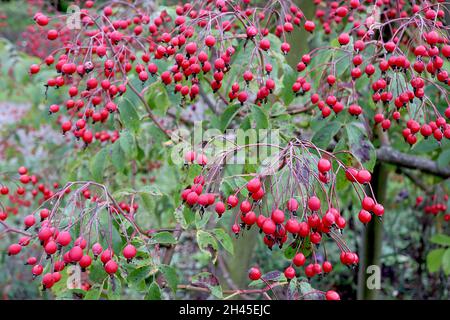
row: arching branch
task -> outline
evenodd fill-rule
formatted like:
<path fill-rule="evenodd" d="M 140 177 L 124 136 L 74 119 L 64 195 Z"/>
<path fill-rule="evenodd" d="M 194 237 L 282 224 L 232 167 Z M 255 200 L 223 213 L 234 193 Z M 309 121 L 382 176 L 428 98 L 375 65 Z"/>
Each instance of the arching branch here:
<path fill-rule="evenodd" d="M 450 178 L 450 166 L 444 167 L 439 167 L 435 161 L 421 157 L 414 156 L 400 152 L 388 146 L 381 146 L 377 151 L 377 159 L 380 161 L 400 166 L 401 167 L 420 170 L 420 171 L 444 178 Z"/>

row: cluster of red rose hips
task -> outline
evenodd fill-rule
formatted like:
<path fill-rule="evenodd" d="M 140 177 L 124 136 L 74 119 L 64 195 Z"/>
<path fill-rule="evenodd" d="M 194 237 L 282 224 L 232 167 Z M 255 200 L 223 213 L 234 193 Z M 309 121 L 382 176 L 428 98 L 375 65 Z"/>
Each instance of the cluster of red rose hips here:
<path fill-rule="evenodd" d="M 62 43 L 69 42 L 71 38 L 71 34 L 69 29 L 64 29 L 64 21 L 54 19 L 50 22 L 52 30 L 47 32 L 40 25 L 27 25 L 25 29 L 21 34 L 17 42 L 19 48 L 28 54 L 44 59 L 47 57 L 50 52 L 60 49 Z M 54 7 L 46 1 L 38 0 L 27 0 L 26 11 L 27 15 L 32 19 L 36 12 L 43 12 L 43 11 L 54 14 L 58 14 L 57 13 Z M 60 30 L 57 34 L 60 40 L 59 42 L 55 42 L 55 30 Z"/>
<path fill-rule="evenodd" d="M 46 271 L 42 278 L 42 284 L 44 289 L 50 288 L 61 279 L 61 271 L 68 265 L 77 265 L 84 271 L 92 264 L 92 258 L 96 259 L 99 255 L 106 272 L 112 276 L 116 273 L 119 267 L 118 258 L 114 258 L 114 253 L 109 242 L 107 249 L 98 242 L 90 246 L 91 236 L 82 236 L 92 228 L 99 211 L 92 212 L 92 216 L 86 222 L 85 215 L 89 210 L 82 206 L 79 195 L 87 201 L 96 202 L 98 206 L 106 209 L 109 218 L 123 225 L 131 220 L 138 209 L 138 204 L 133 202 L 129 203 L 123 201 L 118 203 L 106 201 L 103 196 L 94 191 L 88 186 L 83 186 L 72 192 L 69 185 L 54 192 L 39 184 L 36 190 L 42 190 L 44 196 L 38 209 L 23 218 L 21 227 L 16 228 L 9 223 L 6 212 L 1 211 L 0 222 L 7 231 L 23 235 L 17 242 L 13 243 L 8 247 L 8 255 L 12 256 L 19 255 L 25 248 L 29 248 L 25 263 L 31 266 L 32 277 L 38 277 Z M 57 206 L 69 196 L 67 207 L 71 201 L 80 212 L 79 216 L 65 216 Z M 125 235 L 129 241 L 123 250 L 122 255 L 129 262 L 136 256 L 137 250 L 130 242 L 132 239 Z M 33 175 L 28 177 L 26 168 L 22 166 L 19 170 L 21 183 L 27 184 L 36 179 Z M 51 209 L 45 208 L 52 199 L 56 204 Z M 76 228 L 80 228 L 79 235 L 75 240 L 73 235 Z M 7 187 L 2 187 L 2 193 L 8 194 Z M 124 220 L 114 216 L 118 215 L 125 218 Z M 135 230 L 134 236 L 140 230 Z M 133 226 L 133 222 L 126 224 Z M 53 186 L 58 189 L 58 184 Z M 100 233 L 96 236 L 101 237 Z"/>
<path fill-rule="evenodd" d="M 316 6 L 315 17 L 320 23 L 326 35 L 329 34 L 340 25 L 344 25 L 347 21 L 351 23 L 361 23 L 360 19 L 369 13 L 369 20 L 373 14 L 380 14 L 380 20 L 408 19 L 415 14 L 422 12 L 427 19 L 443 19 L 445 15 L 444 5 L 447 1 L 443 0 L 427 1 L 416 1 L 413 3 L 402 0 L 396 2 L 394 6 L 389 0 L 362 0 L 336 1 L 326 2 L 328 1 L 315 0 L 314 3 Z M 357 30 L 359 36 L 363 36 L 365 32 L 362 28 Z M 444 22 L 437 20 L 435 25 L 442 27 Z"/>
<path fill-rule="evenodd" d="M 213 208 L 220 218 L 228 210 L 236 209 L 233 223 L 231 229 L 236 236 L 255 225 L 264 234 L 263 242 L 271 250 L 276 244 L 281 248 L 291 238 L 290 246 L 295 249 L 296 253 L 289 266 L 283 271 L 287 279 L 292 279 L 298 275 L 295 267 L 304 267 L 305 275 L 309 278 L 322 274 L 331 272 L 333 267 L 331 261 L 325 261 L 322 265 L 316 262 L 315 254 L 323 240 L 323 236 L 327 235 L 334 240 L 341 251 L 340 261 L 345 265 L 350 266 L 356 265 L 359 259 L 356 253 L 350 251 L 341 237 L 341 232 L 346 226 L 346 220 L 341 214 L 338 203 L 331 199 L 337 172 L 332 169 L 333 159 L 339 167 L 344 170 L 347 180 L 359 187 L 370 183 L 371 175 L 369 171 L 345 166 L 331 154 L 327 153 L 317 160 L 312 160 L 315 164 L 315 168 L 310 167 L 296 157 L 284 160 L 279 172 L 275 174 L 263 172 L 250 180 L 233 194 L 224 197 L 220 194 L 211 192 L 214 188 L 217 171 L 216 163 L 222 163 L 223 159 L 214 159 L 210 166 L 205 165 L 201 175 L 194 178 L 193 184 L 181 192 L 181 196 L 184 202 L 194 210 L 204 211 L 208 208 Z M 384 214 L 384 207 L 362 190 L 361 207 L 358 217 L 363 224 L 369 223 L 373 215 L 381 218 Z M 296 182 L 285 186 L 268 186 L 266 180 L 268 176 L 272 176 L 275 181 L 278 174 L 282 175 L 285 168 Z M 312 245 L 312 258 L 310 263 L 305 265 L 307 259 L 301 251 L 308 243 Z M 272 209 L 267 212 L 268 208 L 263 208 L 263 200 L 271 203 Z M 305 170 L 311 175 L 311 181 L 307 178 L 297 178 L 305 176 Z M 309 157 L 304 154 L 298 156 L 304 161 Z M 277 192 L 278 188 L 283 190 L 282 195 Z M 301 147 L 294 145 L 293 150 Z M 317 188 L 312 187 L 317 184 Z"/>
<path fill-rule="evenodd" d="M 2 177 L 3 181 L 0 181 L 0 221 L 5 221 L 9 215 L 17 215 L 22 208 L 28 208 L 34 205 L 40 205 L 45 201 L 51 198 L 54 194 L 55 190 L 59 188 L 59 183 L 53 183 L 53 185 L 47 185 L 41 182 L 37 175 L 29 174 L 28 169 L 23 166 L 18 169 L 19 178 L 12 175 Z M 69 188 L 66 192 L 70 192 Z"/>
<path fill-rule="evenodd" d="M 362 90 L 356 90 L 357 83 L 364 83 L 364 78 L 369 77 L 373 103 L 378 104 L 374 120 L 375 124 L 379 124 L 383 130 L 389 130 L 393 121 L 406 124 L 402 133 L 405 141 L 411 145 L 416 144 L 419 132 L 425 139 L 432 135 L 438 142 L 445 138 L 450 139 L 450 102 L 448 98 L 448 87 L 449 75 L 444 66 L 444 61 L 450 58 L 450 41 L 443 28 L 444 10 L 437 4 L 432 4 L 427 1 L 421 1 L 407 8 L 406 2 L 399 1 L 397 9 L 389 8 L 391 2 L 375 1 L 375 5 L 381 8 L 381 20 L 375 20 L 375 14 L 366 16 L 366 7 L 356 0 L 342 3 L 334 2 L 325 8 L 323 1 L 317 1 L 316 15 L 322 23 L 326 33 L 331 33 L 331 24 L 338 24 L 346 19 L 354 25 L 350 31 L 340 33 L 337 38 L 340 48 L 318 48 L 302 56 L 296 68 L 301 75 L 291 88 L 296 95 L 311 92 L 310 102 L 317 106 L 324 118 L 330 116 L 332 112 L 339 114 L 346 106 L 349 114 L 356 117 L 364 113 L 364 108 L 357 102 Z M 334 54 L 330 61 L 311 63 L 314 58 L 320 59 L 319 53 L 325 50 L 333 50 Z M 439 110 L 435 97 L 442 99 L 447 106 L 443 112 Z M 349 71 L 338 75 L 336 69 L 336 64 L 345 65 Z M 313 79 L 318 77 L 322 78 L 317 88 L 312 88 Z M 390 31 L 389 40 L 385 40 L 388 28 Z M 434 95 L 431 100 L 428 95 Z"/>
<path fill-rule="evenodd" d="M 39 241 L 46 256 L 39 259 L 34 256 L 28 257 L 26 264 L 32 266 L 31 271 L 34 278 L 43 275 L 45 259 L 50 260 L 50 265 L 46 273 L 42 277 L 42 284 L 44 289 L 49 289 L 61 279 L 61 271 L 68 265 L 73 265 L 78 264 L 84 272 L 92 263 L 92 259 L 88 252 L 91 251 L 95 260 L 99 255 L 101 261 L 104 265 L 104 270 L 112 276 L 117 272 L 119 266 L 113 258 L 114 254 L 113 250 L 108 248 L 104 250 L 99 243 L 93 244 L 91 249 L 87 248 L 87 240 L 79 236 L 73 243 L 70 231 L 61 231 L 54 227 L 51 227 L 48 220 L 42 220 L 38 229 L 37 240 L 32 237 L 24 236 L 19 239 L 18 243 L 11 244 L 8 249 L 8 255 L 18 255 L 22 250 L 22 248 L 28 246 L 33 239 Z M 123 255 L 129 262 L 135 257 L 137 250 L 132 244 L 128 244 L 123 250 Z M 24 220 L 25 229 L 35 226 L 36 221 L 33 215 L 28 215 Z"/>
<path fill-rule="evenodd" d="M 200 91 L 200 86 L 207 84 L 215 93 L 220 90 L 224 81 L 235 81 L 227 93 L 231 101 L 236 99 L 242 104 L 249 100 L 251 94 L 245 89 L 251 84 L 256 84 L 256 95 L 254 103 L 266 102 L 269 95 L 275 88 L 275 81 L 269 77 L 273 67 L 270 62 L 275 49 L 287 54 L 291 47 L 286 41 L 286 35 L 294 30 L 294 26 L 300 26 L 305 18 L 301 10 L 289 1 L 280 1 L 260 8 L 251 6 L 249 0 L 238 2 L 217 0 L 183 4 L 176 7 L 176 16 L 171 16 L 165 10 L 154 16 L 143 7 L 133 5 L 124 7 L 119 3 L 104 7 L 98 15 L 93 8 L 94 1 L 86 2 L 81 12 L 82 30 L 70 30 L 54 21 L 59 17 L 49 17 L 39 12 L 34 15 L 34 20 L 47 39 L 59 44 L 59 49 L 51 52 L 46 56 L 42 64 L 54 67 L 58 75 L 47 81 L 46 88 L 66 88 L 69 98 L 62 104 L 49 106 L 50 113 L 57 113 L 66 108 L 68 118 L 61 123 L 62 131 L 71 133 L 89 145 L 93 140 L 93 124 L 104 123 L 121 108 L 117 98 L 125 93 L 128 87 L 133 86 L 133 91 L 142 96 L 145 88 L 140 93 L 132 83 L 130 76 L 136 76 L 145 86 L 158 80 L 181 95 L 183 102 L 187 98 L 194 100 Z M 249 59 L 244 66 L 232 66 L 233 58 L 237 48 L 236 41 L 248 51 Z M 282 40 L 281 48 L 273 49 L 269 37 L 272 27 L 276 36 Z M 232 68 L 245 68 L 236 72 L 243 74 L 242 79 L 225 78 Z M 36 74 L 41 70 L 41 64 L 30 66 L 30 74 Z M 310 30 L 311 21 L 305 21 L 304 28 Z M 225 104 L 229 102 L 219 93 Z M 45 30 L 53 22 L 52 29 Z"/>
<path fill-rule="evenodd" d="M 422 196 L 417 196 L 415 206 L 423 208 L 424 213 L 436 216 L 442 213 L 445 221 L 450 221 L 450 213 L 446 213 L 448 209 L 447 204 L 449 197 L 447 194 L 442 195 L 434 194 L 425 198 Z"/>
<path fill-rule="evenodd" d="M 318 293 L 323 296 L 327 300 L 340 300 L 340 296 L 336 291 L 332 290 L 329 290 L 326 292 L 317 291 L 317 290 L 312 293 Z M 257 267 L 253 267 L 249 269 L 248 275 L 249 279 L 253 281 L 258 281 L 256 280 L 262 279 L 262 274 L 261 270 Z"/>

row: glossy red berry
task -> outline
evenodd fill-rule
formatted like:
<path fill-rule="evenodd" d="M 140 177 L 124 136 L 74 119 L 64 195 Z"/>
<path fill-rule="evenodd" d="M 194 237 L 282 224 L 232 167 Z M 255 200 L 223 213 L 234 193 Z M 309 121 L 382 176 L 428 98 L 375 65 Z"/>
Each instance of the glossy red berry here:
<path fill-rule="evenodd" d="M 31 274 L 32 272 L 33 276 L 37 276 L 41 275 L 44 270 L 44 267 L 39 264 L 36 265 L 32 267 L 34 268 L 31 269 Z"/>
<path fill-rule="evenodd" d="M 327 172 L 331 170 L 331 162 L 327 159 L 321 158 L 318 163 L 318 170 L 323 173 Z"/>
<path fill-rule="evenodd" d="M 261 182 L 258 178 L 254 178 L 250 180 L 247 185 L 247 188 L 250 193 L 254 193 L 258 192 L 261 187 Z"/>
<path fill-rule="evenodd" d="M 318 211 L 320 209 L 321 205 L 320 199 L 315 196 L 313 196 L 308 199 L 308 206 L 311 211 Z"/>
<path fill-rule="evenodd" d="M 322 268 L 325 273 L 329 273 L 331 272 L 333 268 L 331 263 L 328 261 L 324 261 L 322 265 Z"/>
<path fill-rule="evenodd" d="M 339 35 L 338 40 L 339 44 L 342 45 L 346 45 L 350 42 L 350 38 L 349 34 L 345 33 L 343 33 Z"/>
<path fill-rule="evenodd" d="M 297 253 L 294 257 L 293 259 L 293 263 L 298 267 L 303 266 L 305 263 L 306 259 L 303 253 Z"/>
<path fill-rule="evenodd" d="M 371 180 L 371 175 L 369 171 L 365 170 L 361 170 L 357 173 L 356 178 L 356 179 L 359 183 L 364 184 L 366 184 L 370 182 Z"/>
<path fill-rule="evenodd" d="M 292 212 L 294 212 L 298 210 L 298 203 L 296 199 L 292 198 L 290 198 L 287 203 L 287 209 Z"/>
<path fill-rule="evenodd" d="M 69 245 L 71 241 L 71 236 L 69 232 L 67 231 L 63 231 L 59 233 L 56 239 L 57 243 L 64 247 L 65 246 Z"/>
<path fill-rule="evenodd" d="M 288 280 L 293 279 L 296 275 L 295 269 L 294 268 L 289 266 L 290 267 L 288 267 L 284 270 L 284 274 L 285 276 Z"/>
<path fill-rule="evenodd" d="M 29 215 L 24 218 L 24 224 L 26 228 L 27 229 L 31 227 L 35 224 L 36 220 L 34 216 L 35 215 Z"/>
<path fill-rule="evenodd" d="M 260 269 L 256 267 L 252 267 L 249 271 L 248 275 L 250 279 L 250 280 L 255 281 L 260 279 L 261 277 L 261 273 Z"/>
<path fill-rule="evenodd" d="M 230 195 L 227 200 L 227 204 L 231 207 L 233 208 L 236 207 L 239 202 L 238 197 L 234 195 Z"/>
<path fill-rule="evenodd" d="M 19 254 L 22 248 L 22 246 L 18 244 L 11 244 L 8 249 L 8 254 L 9 256 L 14 255 L 15 255 Z"/>
<path fill-rule="evenodd" d="M 315 23 L 312 21 L 309 20 L 305 22 L 304 26 L 305 30 L 309 32 L 313 32 L 315 29 Z"/>
<path fill-rule="evenodd" d="M 374 213 L 376 215 L 380 217 L 384 215 L 384 210 L 385 212 L 383 205 L 379 204 L 375 204 L 372 210 Z"/>
<path fill-rule="evenodd" d="M 216 41 L 216 40 L 213 35 L 208 35 L 205 39 L 205 45 L 209 47 L 211 47 L 215 45 Z"/>
<path fill-rule="evenodd" d="M 105 264 L 109 261 L 111 260 L 114 255 L 113 251 L 111 249 L 107 249 L 103 251 L 100 257 L 102 263 Z"/>
<path fill-rule="evenodd" d="M 39 73 L 40 69 L 40 66 L 36 64 L 34 64 L 30 66 L 30 72 L 31 74 L 35 74 Z"/>
<path fill-rule="evenodd" d="M 361 210 L 358 215 L 359 220 L 364 224 L 367 224 L 371 219 L 372 218 L 370 212 L 369 212 L 365 210 Z"/>
<path fill-rule="evenodd" d="M 92 247 L 92 254 L 93 252 L 94 256 L 97 256 L 101 254 L 103 250 L 102 246 L 98 243 L 95 243 Z"/>
<path fill-rule="evenodd" d="M 216 213 L 220 216 L 225 212 L 226 208 L 225 209 L 225 204 L 222 202 L 220 201 L 216 203 L 215 208 Z"/>
<path fill-rule="evenodd" d="M 276 226 L 274 222 L 270 219 L 266 219 L 263 224 L 262 229 L 265 234 L 273 234 L 275 232 L 276 228 Z"/>
<path fill-rule="evenodd" d="M 77 262 L 81 259 L 83 255 L 83 251 L 81 247 L 79 246 L 74 246 L 69 252 L 69 256 L 72 262 Z"/>
<path fill-rule="evenodd" d="M 276 209 L 272 212 L 271 217 L 272 221 L 276 223 L 276 224 L 280 224 L 284 222 L 285 217 L 284 212 L 278 209 Z"/>
<path fill-rule="evenodd" d="M 245 214 L 245 213 L 249 212 L 252 208 L 252 206 L 250 202 L 246 200 L 245 200 L 241 203 L 240 208 L 241 212 Z"/>
<path fill-rule="evenodd" d="M 79 264 L 81 268 L 85 269 L 89 267 L 91 265 L 92 261 L 91 257 L 88 255 L 82 255 L 84 256 L 80 259 Z"/>
<path fill-rule="evenodd" d="M 123 254 L 126 259 L 129 260 L 133 259 L 136 256 L 137 252 L 137 251 L 134 245 L 130 244 L 128 244 L 123 250 Z"/>
<path fill-rule="evenodd" d="M 375 202 L 371 197 L 365 196 L 362 202 L 362 207 L 363 209 L 371 212 L 375 205 Z"/>
<path fill-rule="evenodd" d="M 118 268 L 118 264 L 113 260 L 109 260 L 105 265 L 104 268 L 107 273 L 111 275 L 115 274 L 117 272 Z"/>
<path fill-rule="evenodd" d="M 288 220 L 285 226 L 286 229 L 289 233 L 296 234 L 299 232 L 300 228 L 300 226 L 296 219 L 291 218 L 291 219 Z"/>
<path fill-rule="evenodd" d="M 44 248 L 46 253 L 49 255 L 50 255 L 54 254 L 57 250 L 57 245 L 55 241 L 48 241 Z"/>
<path fill-rule="evenodd" d="M 42 279 L 42 283 L 44 288 L 47 289 L 51 288 L 54 284 L 55 283 L 55 279 L 54 279 L 52 274 L 50 273 L 48 273 L 44 275 Z"/>
<path fill-rule="evenodd" d="M 339 295 L 336 291 L 330 290 L 326 292 L 325 296 L 326 300 L 340 300 L 340 296 Z"/>

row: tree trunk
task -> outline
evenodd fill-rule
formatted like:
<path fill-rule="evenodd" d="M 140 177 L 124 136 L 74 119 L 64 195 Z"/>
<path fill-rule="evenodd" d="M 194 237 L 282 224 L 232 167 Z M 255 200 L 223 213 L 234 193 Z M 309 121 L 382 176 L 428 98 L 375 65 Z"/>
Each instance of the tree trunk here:
<path fill-rule="evenodd" d="M 379 266 L 381 270 L 380 260 L 382 245 L 382 237 L 383 225 L 379 218 L 374 218 L 366 227 L 362 236 L 363 243 L 359 254 L 360 258 L 358 281 L 358 289 L 357 296 L 358 300 L 373 300 L 377 299 L 378 290 L 374 289 L 369 289 L 367 285 L 367 280 L 370 275 L 372 275 L 367 273 L 367 267 L 373 265 Z M 385 165 L 378 163 L 374 168 L 372 184 L 376 199 L 380 203 L 385 203 L 386 197 L 387 186 L 389 172 Z"/>

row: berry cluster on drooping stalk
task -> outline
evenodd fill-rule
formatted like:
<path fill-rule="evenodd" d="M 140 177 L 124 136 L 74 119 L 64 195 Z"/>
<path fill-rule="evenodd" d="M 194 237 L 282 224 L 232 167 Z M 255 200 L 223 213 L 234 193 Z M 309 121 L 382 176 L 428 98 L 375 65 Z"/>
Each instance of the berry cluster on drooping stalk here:
<path fill-rule="evenodd" d="M 137 254 L 137 248 L 132 242 L 138 238 L 146 240 L 149 235 L 138 226 L 135 221 L 135 215 L 138 210 L 138 206 L 133 197 L 130 202 L 118 202 L 112 197 L 104 186 L 91 182 L 73 182 L 55 191 L 47 191 L 35 210 L 23 217 L 20 226 L 15 226 L 15 221 L 8 217 L 6 212 L 1 211 L 1 224 L 5 233 L 14 233 L 22 235 L 18 241 L 10 244 L 7 251 L 10 256 L 20 255 L 29 267 L 34 279 L 41 276 L 41 281 L 44 290 L 50 288 L 61 279 L 61 271 L 70 265 L 77 266 L 83 271 L 87 270 L 95 259 L 99 258 L 106 273 L 113 277 L 125 259 L 129 264 Z M 116 224 L 122 235 L 126 240 L 126 244 L 122 249 L 121 255 L 117 256 L 112 248 L 111 224 Z M 22 166 L 19 170 L 21 183 L 28 184 L 27 169 Z M 85 282 L 83 288 L 90 288 Z M 26 210 L 19 208 L 19 213 Z M 6 192 L 2 187 L 2 194 Z"/>
<path fill-rule="evenodd" d="M 357 117 L 361 115 L 367 117 L 374 112 L 373 123 L 385 131 L 389 130 L 393 124 L 397 123 L 403 127 L 402 135 L 409 145 L 415 145 L 420 135 L 425 139 L 431 137 L 439 142 L 444 138 L 450 139 L 450 128 L 449 74 L 445 63 L 450 57 L 450 42 L 445 24 L 445 9 L 443 1 L 432 2 L 426 1 L 419 1 L 412 5 L 407 2 L 398 1 L 395 10 L 389 1 L 374 1 L 374 7 L 368 13 L 366 4 L 356 0 L 342 2 L 332 2 L 329 7 L 324 1 L 317 1 L 316 16 L 321 23 L 326 34 L 331 34 L 331 29 L 337 29 L 347 21 L 351 28 L 337 34 L 336 45 L 331 47 L 319 47 L 302 56 L 297 66 L 299 76 L 291 89 L 298 95 L 309 94 L 309 103 L 317 107 L 323 118 L 339 114 L 345 110 L 352 116 Z M 371 98 L 374 108 L 367 104 L 367 96 Z M 319 77 L 319 85 L 313 85 Z"/>
<path fill-rule="evenodd" d="M 436 194 L 421 196 L 416 197 L 415 203 L 415 207 L 422 209 L 424 213 L 430 215 L 437 216 L 442 214 L 444 221 L 450 221 L 450 214 L 448 211 L 448 207 L 447 205 L 449 198 L 448 194 Z"/>
<path fill-rule="evenodd" d="M 17 45 L 20 49 L 28 54 L 44 59 L 48 56 L 49 52 L 57 50 L 61 48 L 61 44 L 71 40 L 71 31 L 64 27 L 64 21 L 59 19 L 51 21 L 49 25 L 45 26 L 50 28 L 48 31 L 38 24 L 34 25 L 27 25 L 17 41 Z M 52 14 L 57 14 L 55 7 L 46 1 L 40 0 L 27 0 L 26 12 L 30 19 L 33 19 L 36 12 L 46 12 Z M 57 37 L 60 41 L 55 41 Z"/>
<path fill-rule="evenodd" d="M 260 173 L 250 173 L 246 183 L 241 185 L 231 194 L 224 194 L 220 186 L 225 179 L 234 178 L 221 176 L 228 158 L 235 150 L 231 149 L 208 161 L 198 161 L 202 154 L 196 156 L 195 151 L 188 151 L 185 155 L 186 164 L 203 165 L 202 173 L 194 178 L 191 185 L 181 191 L 181 196 L 186 205 L 202 214 L 208 209 L 215 211 L 219 217 L 231 215 L 231 231 L 238 236 L 254 226 L 263 234 L 262 241 L 270 250 L 277 245 L 280 249 L 289 245 L 295 253 L 284 271 L 285 278 L 290 279 L 300 275 L 300 268 L 309 279 L 333 270 L 332 257 L 328 257 L 325 247 L 320 245 L 327 238 L 331 238 L 341 251 L 340 262 L 350 267 L 359 263 L 358 255 L 349 249 L 342 236 L 342 231 L 346 226 L 348 217 L 343 216 L 337 196 L 336 187 L 337 174 L 341 174 L 352 184 L 361 202 L 361 209 L 358 214 L 358 219 L 364 224 L 369 223 L 373 217 L 383 217 L 384 207 L 376 201 L 370 187 L 371 173 L 356 162 L 354 166 L 347 166 L 333 154 L 318 148 L 308 141 L 296 140 L 290 143 L 279 152 L 278 158 Z M 261 272 L 256 267 L 251 269 L 249 277 L 253 280 L 259 279 Z M 322 264 L 317 263 L 316 255 L 323 247 L 325 260 Z"/>
<path fill-rule="evenodd" d="M 44 202 L 51 198 L 59 187 L 59 183 L 55 182 L 52 184 L 46 181 L 43 182 L 43 177 L 30 173 L 27 167 L 22 166 L 17 170 L 17 174 L 6 172 L 2 173 L 0 177 L 0 221 L 9 221 L 7 220 L 12 219 L 24 210 L 28 210 L 35 206 L 39 206 Z M 66 192 L 70 193 L 70 188 Z"/>
<path fill-rule="evenodd" d="M 93 1 L 87 2 L 81 10 L 81 30 L 67 30 L 66 26 L 56 23 L 65 17 L 47 16 L 39 11 L 33 16 L 44 37 L 59 44 L 59 48 L 49 53 L 41 64 L 30 65 L 30 74 L 39 73 L 42 66 L 53 67 L 56 72 L 55 77 L 48 79 L 46 84 L 47 90 L 65 90 L 68 98 L 62 103 L 49 106 L 49 113 L 54 114 L 66 110 L 61 125 L 62 132 L 71 134 L 89 144 L 93 141 L 99 123 L 105 123 L 125 106 L 119 98 L 131 89 L 145 105 L 145 92 L 153 82 L 159 82 L 179 96 L 183 107 L 188 100 L 193 101 L 200 94 L 200 89 L 215 92 L 225 105 L 235 100 L 242 104 L 249 102 L 259 104 L 266 103 L 271 93 L 277 89 L 272 74 L 278 75 L 277 55 L 287 54 L 291 48 L 285 37 L 297 27 L 302 26 L 306 29 L 311 22 L 306 20 L 301 10 L 289 1 L 277 1 L 262 7 L 252 6 L 251 1 L 203 1 L 193 4 L 187 3 L 177 6 L 173 16 L 164 10 L 155 15 L 147 7 L 131 4 L 127 6 L 114 2 L 97 13 Z M 235 62 L 236 50 L 245 51 L 246 58 L 245 65 L 240 61 Z M 138 79 L 142 86 L 132 79 Z M 152 117 L 160 126 L 160 121 Z"/>

